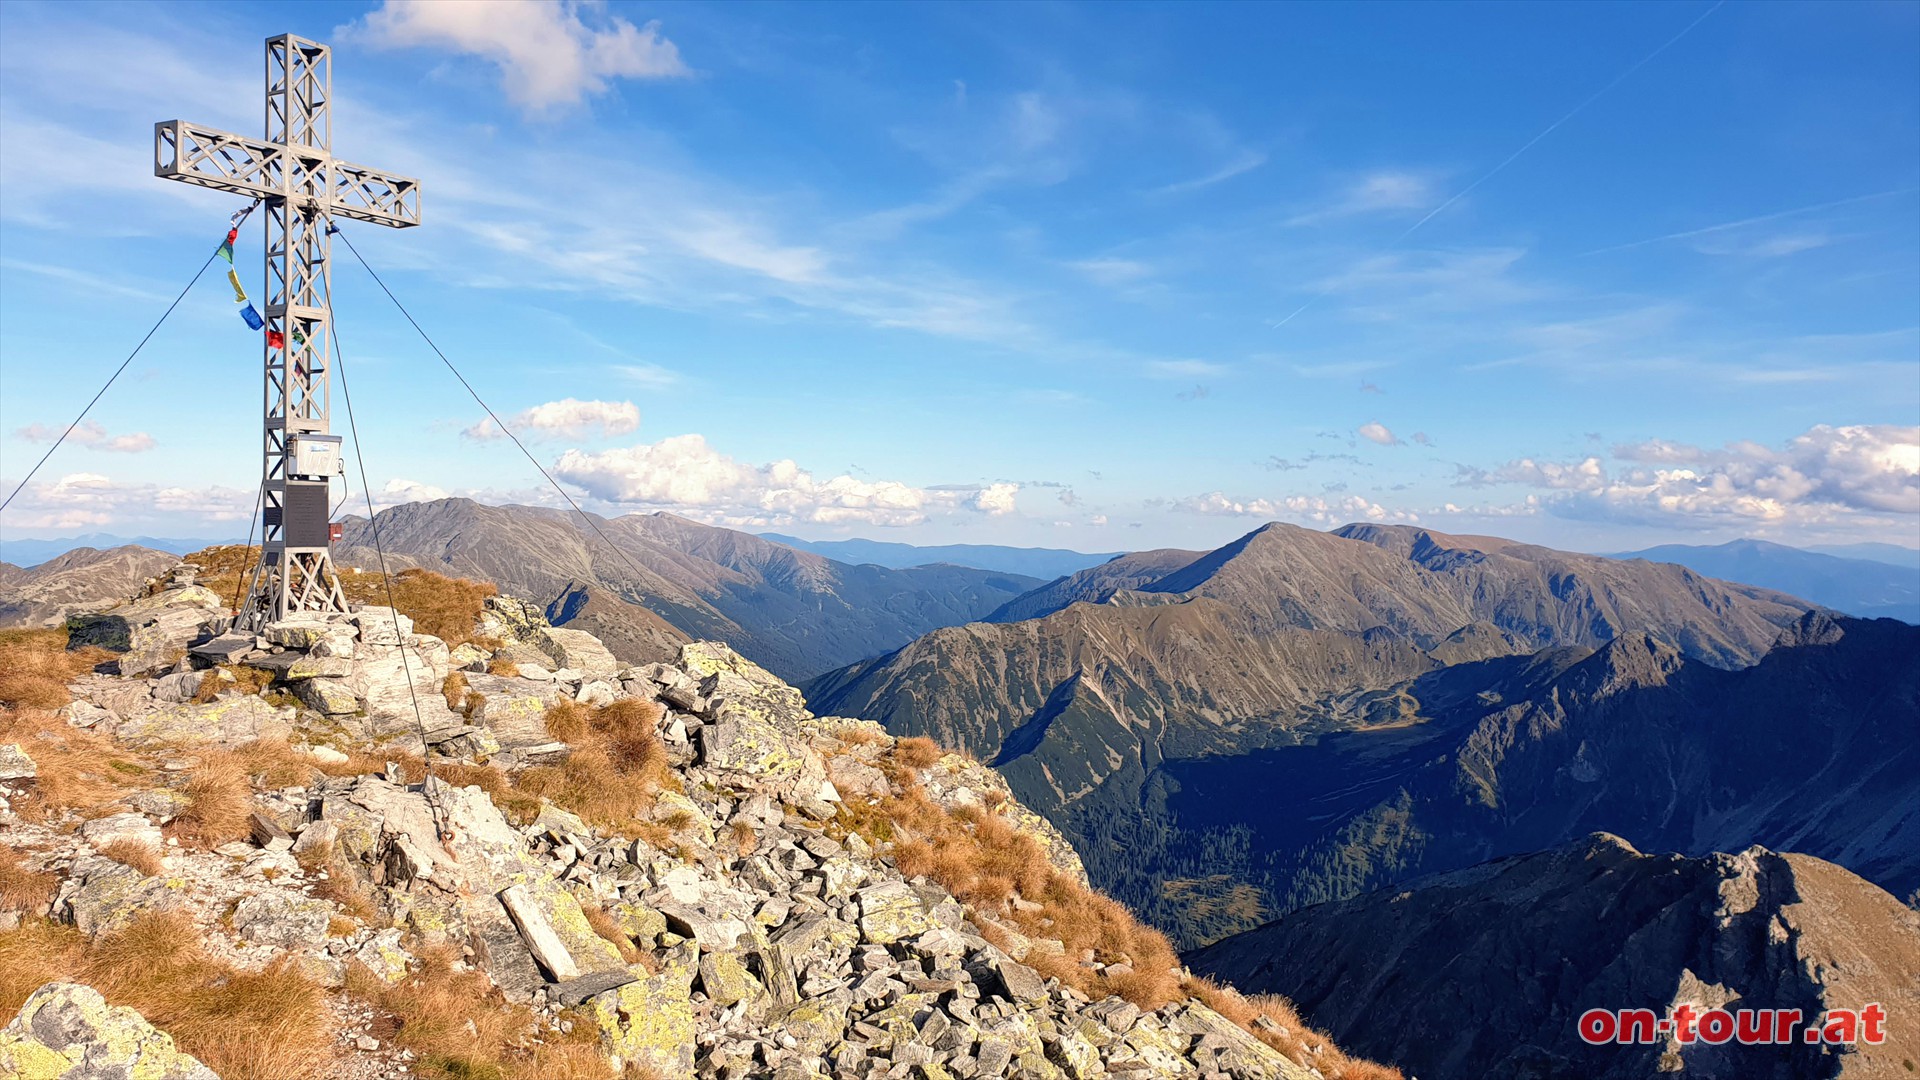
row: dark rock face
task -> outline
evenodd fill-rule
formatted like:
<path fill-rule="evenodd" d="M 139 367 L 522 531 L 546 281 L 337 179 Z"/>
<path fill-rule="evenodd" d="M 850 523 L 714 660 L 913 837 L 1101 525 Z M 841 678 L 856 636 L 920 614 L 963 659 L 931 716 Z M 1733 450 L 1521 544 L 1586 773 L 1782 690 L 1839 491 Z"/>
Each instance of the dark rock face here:
<path fill-rule="evenodd" d="M 1597 650 L 1613 650 L 1607 679 L 1654 686 L 1682 667 L 1700 685 L 1757 661 L 1810 606 L 1780 594 L 1703 578 L 1682 567 L 1564 553 L 1492 538 L 1454 537 L 1406 527 L 1357 525 L 1328 533 L 1270 524 L 1211 554 L 1163 551 L 1125 556 L 1052 583 L 1006 605 L 989 622 L 941 629 L 895 652 L 817 678 L 805 687 L 816 710 L 880 718 L 900 734 L 925 734 L 996 764 L 1026 803 L 1051 816 L 1073 837 L 1099 884 L 1191 945 L 1246 928 L 1291 906 L 1352 895 L 1420 870 L 1462 866 L 1501 852 L 1533 849 L 1603 826 L 1631 833 L 1623 822 L 1551 820 L 1544 811 L 1524 846 L 1477 826 L 1437 862 L 1425 861 L 1429 809 L 1414 810 L 1425 789 L 1402 788 L 1436 769 L 1447 814 L 1473 801 L 1454 791 L 1457 753 L 1492 763 L 1560 723 L 1497 717 L 1510 704 L 1564 691 L 1552 683 Z M 1550 774 L 1592 750 L 1551 740 L 1539 760 Z M 1685 706 L 1719 708 L 1709 692 Z M 1665 773 L 1643 762 L 1652 789 Z M 1551 804 L 1567 792 L 1529 791 Z M 1573 785 L 1576 810 L 1591 789 Z"/>
<path fill-rule="evenodd" d="M 1616 836 L 1597 834 L 1542 853 L 1507 858 L 1335 903 L 1306 908 L 1187 956 L 1191 967 L 1250 992 L 1286 993 L 1314 1025 L 1327 1029 L 1345 1049 L 1395 1063 L 1424 1080 L 1489 1077 L 1627 1080 L 1672 1073 L 1702 1080 L 1757 1080 L 1910 1075 L 1920 1064 L 1920 1028 L 1897 1019 L 1920 1009 L 1920 916 L 1871 883 L 1821 859 L 1760 849 L 1694 858 L 1639 853 Z M 1587 1045 L 1575 1023 L 1587 1008 L 1647 1008 L 1664 1017 L 1676 1003 L 1707 1009 L 1798 1009 L 1810 1019 L 1833 1007 L 1856 1008 L 1878 1001 L 1891 1019 L 1887 1043 L 1842 1053 L 1796 1040 L 1787 1046 L 1682 1045 L 1671 1035 L 1647 1045 Z"/>
<path fill-rule="evenodd" d="M 569 513 L 532 507 L 482 505 L 463 498 L 398 506 L 379 513 L 380 535 L 390 560 L 492 582 L 504 592 L 551 601 L 557 611 L 585 608 L 600 624 L 620 627 L 607 644 L 641 657 L 691 637 L 724 640 L 783 678 L 801 679 L 898 647 L 929 630 L 978 618 L 1040 583 L 1035 579 L 952 566 L 930 566 L 899 570 L 872 565 L 850 566 L 743 533 L 707 526 L 665 513 L 596 519 L 606 541 Z M 336 560 L 372 566 L 372 535 L 366 519 L 348 518 Z M 583 585 L 595 592 L 601 610 L 568 597 Z M 606 604 L 644 607 L 654 620 Z"/>

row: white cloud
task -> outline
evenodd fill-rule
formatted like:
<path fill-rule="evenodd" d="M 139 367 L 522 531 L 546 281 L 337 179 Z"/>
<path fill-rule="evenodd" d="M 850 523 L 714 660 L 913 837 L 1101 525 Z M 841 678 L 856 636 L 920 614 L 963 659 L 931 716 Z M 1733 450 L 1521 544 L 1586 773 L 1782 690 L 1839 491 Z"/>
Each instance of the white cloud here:
<path fill-rule="evenodd" d="M 66 442 L 108 452 L 140 453 L 153 449 L 157 443 L 149 433 L 137 432 L 112 437 L 98 424 L 92 421 L 83 421 L 76 426 L 66 438 Z M 33 424 L 15 431 L 16 437 L 29 442 L 50 443 L 58 439 L 65 428 L 37 424 Z"/>
<path fill-rule="evenodd" d="M 1360 426 L 1356 431 L 1359 436 L 1377 444 L 1386 446 L 1399 445 L 1402 441 L 1386 426 L 1377 422 L 1369 422 Z"/>
<path fill-rule="evenodd" d="M 448 498 L 450 493 L 439 487 L 403 478 L 389 479 L 375 499 L 376 508 L 383 509 L 402 504 L 433 501 Z"/>
<path fill-rule="evenodd" d="M 619 17 L 608 18 L 600 28 L 590 27 L 580 18 L 583 10 L 595 10 L 600 5 L 542 0 L 390 0 L 359 23 L 342 29 L 343 36 L 360 38 L 382 47 L 440 47 L 485 58 L 500 67 L 504 89 L 512 100 L 531 111 L 577 103 L 588 95 L 606 91 L 612 78 L 681 78 L 690 74 L 673 43 L 660 35 L 658 21 L 638 27 Z"/>
<path fill-rule="evenodd" d="M 1019 484 L 1008 482 L 995 482 L 981 489 L 968 500 L 968 505 L 981 512 L 993 516 L 1000 516 L 1012 513 L 1015 509 L 1015 497 L 1020 488 Z M 1069 495 L 1071 491 L 1062 494 Z"/>
<path fill-rule="evenodd" d="M 1545 508 L 1563 517 L 1691 528 L 1852 523 L 1864 526 L 1891 524 L 1890 515 L 1920 515 L 1920 427 L 1893 425 L 1815 426 L 1778 449 L 1748 440 L 1715 450 L 1658 440 L 1615 447 L 1612 455 L 1629 466 L 1610 474 L 1596 457 L 1568 465 L 1522 458 L 1492 471 L 1462 468 L 1468 486 L 1512 482 L 1563 493 L 1546 499 Z"/>
<path fill-rule="evenodd" d="M 903 526 L 923 523 L 931 512 L 967 509 L 995 517 L 1014 512 L 1018 484 L 1008 482 L 949 488 L 921 488 L 894 481 L 867 481 L 843 474 L 823 481 L 788 459 L 761 465 L 742 462 L 714 449 L 698 434 L 686 434 L 651 443 L 590 453 L 576 449 L 567 451 L 553 467 L 556 477 L 582 487 L 595 498 L 616 505 L 670 509 L 728 526 L 856 523 L 881 526 Z"/>
<path fill-rule="evenodd" d="M 646 388 L 656 390 L 664 389 L 679 384 L 682 378 L 679 373 L 655 364 L 643 362 L 615 365 L 612 369 L 622 378 Z"/>
<path fill-rule="evenodd" d="M 1235 499 L 1217 491 L 1178 500 L 1172 506 L 1178 511 L 1214 516 L 1250 517 L 1272 519 L 1287 517 L 1319 524 L 1343 524 L 1356 520 L 1409 523 L 1418 522 L 1418 515 L 1412 511 L 1390 510 L 1377 503 L 1356 495 L 1331 500 L 1320 496 L 1291 496 L 1278 499 Z"/>
<path fill-rule="evenodd" d="M 146 483 L 122 483 L 98 473 L 73 473 L 51 483 L 29 484 L 9 508 L 8 526 L 31 529 L 66 529 L 109 526 L 117 530 L 133 531 L 186 517 L 201 522 L 246 522 L 252 514 L 257 491 L 223 487 L 187 488 Z"/>
<path fill-rule="evenodd" d="M 1404 170 L 1377 170 L 1355 178 L 1325 206 L 1295 216 L 1287 221 L 1289 225 L 1306 225 L 1366 214 L 1424 209 L 1441 201 L 1431 176 Z"/>
<path fill-rule="evenodd" d="M 592 435 L 604 437 L 631 433 L 639 427 L 640 416 L 637 406 L 630 402 L 586 401 L 569 398 L 539 405 L 518 414 L 506 422 L 515 434 L 531 436 L 560 436 L 582 438 Z M 504 434 L 489 417 L 464 430 L 463 434 L 473 439 L 486 440 L 502 438 Z"/>

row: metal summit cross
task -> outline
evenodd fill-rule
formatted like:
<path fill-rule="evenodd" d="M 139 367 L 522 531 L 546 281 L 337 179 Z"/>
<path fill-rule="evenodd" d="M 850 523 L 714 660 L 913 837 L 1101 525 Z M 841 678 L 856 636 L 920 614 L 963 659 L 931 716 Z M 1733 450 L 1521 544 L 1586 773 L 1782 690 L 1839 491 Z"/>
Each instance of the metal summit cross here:
<path fill-rule="evenodd" d="M 263 558 L 238 620 L 242 628 L 255 629 L 297 611 L 346 611 L 346 602 L 330 557 L 329 480 L 339 469 L 339 438 L 329 434 L 330 224 L 333 215 L 402 229 L 420 224 L 420 184 L 415 180 L 336 160 L 331 154 L 331 49 L 323 44 L 288 34 L 266 39 L 266 139 L 260 140 L 175 120 L 155 124 L 155 176 L 260 199 L 265 205 L 266 322 L 262 518 Z"/>

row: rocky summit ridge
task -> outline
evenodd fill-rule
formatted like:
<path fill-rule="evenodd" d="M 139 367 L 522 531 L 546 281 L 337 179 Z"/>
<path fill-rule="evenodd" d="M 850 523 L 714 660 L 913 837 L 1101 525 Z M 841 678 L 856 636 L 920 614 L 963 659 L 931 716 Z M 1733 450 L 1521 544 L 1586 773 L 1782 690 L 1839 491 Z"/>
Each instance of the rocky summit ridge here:
<path fill-rule="evenodd" d="M 477 1076 L 780 1078 L 1393 1077 L 1392 1071 L 1348 1060 L 1276 1002 L 1253 1002 L 1189 977 L 1159 940 L 1092 892 L 1075 851 L 990 768 L 860 720 L 812 715 L 798 691 L 718 642 L 686 643 L 672 662 L 623 665 L 591 633 L 549 626 L 535 604 L 487 596 L 465 642 L 419 633 L 408 615 L 379 608 L 275 622 L 258 634 L 229 633 L 225 610 L 186 565 L 118 607 L 71 617 L 62 642 L 10 631 L 0 699 L 0 1003 L 19 1012 L 0 1031 L 0 1074 L 34 1077 Z"/>

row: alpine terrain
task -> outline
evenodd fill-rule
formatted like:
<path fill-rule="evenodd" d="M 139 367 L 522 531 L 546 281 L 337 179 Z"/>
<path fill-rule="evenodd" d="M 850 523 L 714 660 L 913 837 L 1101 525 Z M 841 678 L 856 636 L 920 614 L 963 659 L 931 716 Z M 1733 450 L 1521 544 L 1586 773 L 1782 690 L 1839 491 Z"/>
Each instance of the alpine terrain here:
<path fill-rule="evenodd" d="M 1910 733 L 1920 716 L 1920 631 L 1896 623 L 1833 619 L 1782 593 L 1705 578 L 1681 566 L 1576 555 L 1492 538 L 1456 537 L 1403 526 L 1352 525 L 1327 534 L 1275 523 L 1210 554 L 1166 551 L 1124 556 L 1013 600 L 987 622 L 938 630 L 895 652 L 815 679 L 806 687 L 816 710 L 878 717 L 900 734 L 926 734 L 993 763 L 1025 802 L 1053 818 L 1077 844 L 1095 880 L 1189 944 L 1201 944 L 1303 904 L 1343 898 L 1414 875 L 1553 845 L 1600 828 L 1636 843 L 1700 853 L 1764 843 L 1832 859 L 1892 888 L 1913 887 L 1920 788 Z"/>
<path fill-rule="evenodd" d="M 1193 967 L 1247 990 L 1290 994 L 1314 1024 L 1325 1026 L 1344 1046 L 1399 1063 L 1410 1074 L 1433 1080 L 1464 1078 L 1623 1080 L 1669 1075 L 1708 1080 L 1817 1080 L 1830 1077 L 1889 1078 L 1914 1075 L 1920 1064 L 1920 1032 L 1909 1019 L 1920 1012 L 1920 915 L 1860 876 L 1824 860 L 1757 847 L 1699 857 L 1639 852 L 1617 836 L 1597 833 L 1537 854 L 1514 856 L 1301 911 L 1188 956 Z M 1643 1043 L 1589 1045 L 1579 1035 L 1578 1019 L 1589 1009 L 1646 1009 L 1664 1019 L 1680 1006 L 1704 1010 L 1798 1010 L 1802 1018 L 1785 1045 L 1755 1045 L 1648 1031 Z M 1807 1044 L 1803 1031 L 1833 1009 L 1860 1010 L 1879 1004 L 1886 1041 L 1838 1047 Z"/>
<path fill-rule="evenodd" d="M 753 536 L 662 513 L 596 519 L 597 533 L 569 512 L 522 506 L 490 506 L 463 499 L 447 499 L 381 510 L 379 534 L 391 567 L 413 566 L 494 583 L 501 589 L 539 601 L 558 622 L 587 611 L 627 660 L 661 660 L 686 639 L 721 639 L 783 678 L 800 680 L 897 647 L 930 630 L 979 618 L 1040 582 L 1016 575 L 947 565 L 901 569 L 841 563 Z M 378 566 L 372 531 L 365 518 L 347 518 L 338 560 L 367 569 Z"/>

